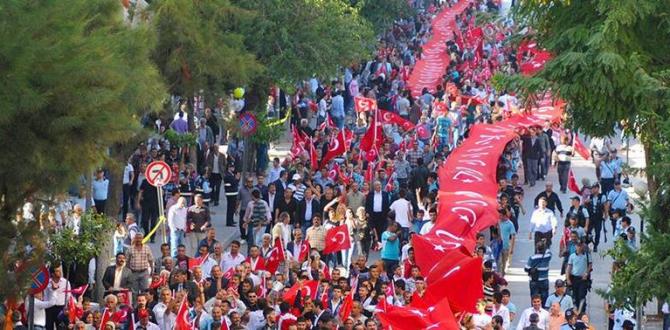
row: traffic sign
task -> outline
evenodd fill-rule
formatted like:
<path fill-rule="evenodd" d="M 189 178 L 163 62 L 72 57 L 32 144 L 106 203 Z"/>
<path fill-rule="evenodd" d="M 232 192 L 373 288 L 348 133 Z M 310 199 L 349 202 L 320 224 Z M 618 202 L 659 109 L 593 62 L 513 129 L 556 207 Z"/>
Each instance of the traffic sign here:
<path fill-rule="evenodd" d="M 50 279 L 50 275 L 48 269 L 44 266 L 34 269 L 31 273 L 31 279 L 32 279 L 31 283 L 30 294 L 34 295 L 43 291 L 47 288 Z"/>
<path fill-rule="evenodd" d="M 252 113 L 248 112 L 243 112 L 245 113 L 240 114 L 239 119 L 240 130 L 243 136 L 248 136 L 256 132 L 258 124 L 256 117 Z"/>
<path fill-rule="evenodd" d="M 170 182 L 172 173 L 169 165 L 162 161 L 154 161 L 148 165 L 145 172 L 145 176 L 148 183 L 156 187 L 160 187 Z"/>

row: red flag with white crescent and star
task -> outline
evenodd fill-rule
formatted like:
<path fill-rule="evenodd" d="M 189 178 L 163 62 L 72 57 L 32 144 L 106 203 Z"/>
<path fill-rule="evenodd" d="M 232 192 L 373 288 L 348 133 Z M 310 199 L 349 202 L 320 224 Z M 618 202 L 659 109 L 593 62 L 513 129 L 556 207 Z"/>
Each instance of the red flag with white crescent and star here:
<path fill-rule="evenodd" d="M 278 268 L 281 263 L 286 260 L 286 259 L 283 247 L 279 238 L 275 240 L 274 246 L 268 256 L 266 260 L 265 268 L 269 273 L 274 274 Z"/>
<path fill-rule="evenodd" d="M 402 128 L 403 130 L 408 131 L 412 130 L 416 126 L 412 122 L 403 118 L 399 115 L 393 112 L 385 110 L 380 109 L 379 112 L 380 122 L 387 124 L 395 124 Z"/>
<path fill-rule="evenodd" d="M 335 138 L 331 139 L 328 149 L 322 160 L 322 166 L 327 164 L 330 160 L 343 154 L 346 152 L 346 142 L 344 132 L 340 130 Z"/>
<path fill-rule="evenodd" d="M 377 108 L 377 102 L 373 99 L 360 96 L 356 96 L 354 99 L 355 111 L 358 112 L 366 112 L 374 110 Z"/>
<path fill-rule="evenodd" d="M 577 184 L 577 182 L 574 174 L 571 168 L 569 171 L 568 186 L 568 188 L 575 193 L 579 195 L 581 195 L 581 192 Z"/>
<path fill-rule="evenodd" d="M 351 248 L 351 241 L 347 225 L 339 225 L 341 226 L 334 227 L 330 229 L 326 232 L 325 243 L 325 247 L 322 254 L 328 254 Z"/>
<path fill-rule="evenodd" d="M 193 326 L 192 322 L 189 317 L 189 310 L 188 306 L 187 295 L 184 296 L 180 305 L 177 313 L 176 320 L 174 328 L 176 330 L 191 330 Z"/>
<path fill-rule="evenodd" d="M 283 296 L 283 300 L 290 304 L 294 304 L 295 299 L 299 289 L 302 297 L 300 298 L 304 298 L 308 296 L 313 300 L 316 299 L 319 281 L 315 280 L 306 280 L 301 283 L 297 283 L 292 286 Z"/>

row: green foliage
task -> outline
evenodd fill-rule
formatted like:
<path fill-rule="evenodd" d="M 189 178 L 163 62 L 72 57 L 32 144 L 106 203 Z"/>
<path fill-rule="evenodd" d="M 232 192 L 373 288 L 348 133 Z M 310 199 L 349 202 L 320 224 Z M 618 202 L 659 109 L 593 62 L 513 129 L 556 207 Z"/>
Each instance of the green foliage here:
<path fill-rule="evenodd" d="M 104 245 L 104 242 L 110 240 L 110 233 L 114 227 L 115 220 L 93 212 L 82 214 L 79 236 L 70 228 L 66 228 L 59 230 L 49 237 L 50 247 L 47 258 L 52 264 L 62 264 L 64 268 L 68 268 L 72 265 L 77 264 L 87 263 L 92 257 L 100 255 L 100 252 Z"/>
<path fill-rule="evenodd" d="M 646 175 L 649 182 L 650 198 L 642 213 L 646 225 L 640 248 L 636 253 L 620 244 L 608 253 L 625 266 L 613 276 L 613 288 L 607 295 L 620 302 L 630 299 L 635 303 L 647 301 L 655 297 L 668 300 L 670 284 L 667 275 L 670 271 L 670 226 L 666 218 L 670 211 L 670 132 L 670 88 L 670 8 L 666 2 L 653 0 L 599 1 L 523 1 L 516 9 L 517 20 L 530 26 L 539 45 L 551 51 L 556 57 L 532 78 L 518 76 L 507 79 L 501 78 L 500 83 L 529 95 L 547 88 L 570 104 L 568 112 L 575 127 L 585 133 L 598 136 L 609 135 L 617 123 L 624 123 L 628 131 L 640 137 L 645 147 L 647 169 Z"/>
<path fill-rule="evenodd" d="M 670 103 L 667 75 L 663 74 L 668 71 L 670 62 L 670 20 L 668 16 L 670 9 L 664 2 L 649 0 L 615 3 L 604 1 L 554 1 L 549 4 L 534 2 L 523 2 L 517 9 L 517 18 L 531 26 L 540 45 L 556 55 L 536 77 L 547 81 L 545 86 L 532 81 L 515 78 L 515 84 L 530 89 L 549 86 L 561 97 L 570 101 L 572 110 L 571 114 L 582 130 L 589 134 L 604 135 L 611 133 L 614 123 L 624 120 L 638 128 L 646 125 L 650 115 L 664 110 Z"/>
<path fill-rule="evenodd" d="M 0 7 L 0 69 L 3 73 L 0 84 L 0 139 L 3 143 L 3 156 L 0 160 L 0 217 L 5 223 L 0 228 L 0 251 L 21 250 L 25 241 L 36 241 L 40 237 L 34 232 L 7 224 L 26 197 L 33 195 L 48 196 L 56 192 L 62 192 L 79 174 L 87 172 L 106 157 L 108 145 L 128 140 L 140 130 L 138 115 L 147 110 L 160 107 L 160 101 L 166 94 L 158 72 L 148 58 L 155 42 L 151 31 L 145 28 L 129 28 L 123 21 L 120 2 L 115 0 L 23 1 L 4 1 Z M 0 291 L 9 296 L 22 287 L 15 280 L 3 281 Z M 0 267 L 0 273 L 6 274 L 20 255 L 7 254 Z"/>
<path fill-rule="evenodd" d="M 149 10 L 152 14 L 150 22 L 157 31 L 158 41 L 153 57 L 168 85 L 170 92 L 176 95 L 191 95 L 200 88 L 223 96 L 225 91 L 246 83 L 263 70 L 252 54 L 245 49 L 243 35 L 232 31 L 234 23 L 248 15 L 243 10 L 231 5 L 228 0 L 165 0 L 152 2 Z"/>
<path fill-rule="evenodd" d="M 291 85 L 295 82 L 312 76 L 327 77 L 334 75 L 339 67 L 349 65 L 369 55 L 375 39 L 370 25 L 357 11 L 342 0 L 235 0 L 234 3 L 253 14 L 249 20 L 242 20 L 239 29 L 246 36 L 245 41 L 248 48 L 265 67 L 268 74 L 272 81 L 281 85 Z"/>
<path fill-rule="evenodd" d="M 193 146 L 197 144 L 197 138 L 195 133 L 190 133 L 180 134 L 170 129 L 165 132 L 164 137 L 169 141 L 171 146 L 176 146 L 180 148 L 188 146 Z"/>
<path fill-rule="evenodd" d="M 396 19 L 403 18 L 407 18 L 413 16 L 413 9 L 409 6 L 408 1 L 404 0 L 351 0 L 352 5 L 359 9 L 360 14 L 372 24 L 376 33 L 382 33 L 388 30 Z"/>

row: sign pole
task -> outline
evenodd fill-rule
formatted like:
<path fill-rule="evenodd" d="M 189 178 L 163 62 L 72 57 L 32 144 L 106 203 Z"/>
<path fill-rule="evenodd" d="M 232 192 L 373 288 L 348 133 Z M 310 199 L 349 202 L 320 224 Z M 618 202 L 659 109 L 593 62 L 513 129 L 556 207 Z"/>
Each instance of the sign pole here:
<path fill-rule="evenodd" d="M 164 208 L 163 191 L 162 187 L 156 187 L 157 189 L 158 200 L 159 218 L 160 219 L 165 216 L 164 215 Z M 167 236 L 166 221 L 163 221 L 162 227 L 163 229 L 163 243 L 167 243 Z"/>
<path fill-rule="evenodd" d="M 28 328 L 29 330 L 33 330 L 34 328 L 34 301 L 35 299 L 33 294 L 30 294 L 29 297 L 28 317 Z"/>

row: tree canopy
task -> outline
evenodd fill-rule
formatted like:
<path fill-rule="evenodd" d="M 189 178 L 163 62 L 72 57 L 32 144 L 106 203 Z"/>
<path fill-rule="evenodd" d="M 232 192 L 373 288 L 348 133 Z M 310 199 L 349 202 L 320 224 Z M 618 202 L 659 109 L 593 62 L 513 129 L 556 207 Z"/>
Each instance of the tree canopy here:
<path fill-rule="evenodd" d="M 245 42 L 248 48 L 265 67 L 269 78 L 275 83 L 287 85 L 312 76 L 325 77 L 333 76 L 340 67 L 352 64 L 369 55 L 374 43 L 374 36 L 370 24 L 359 14 L 357 10 L 341 0 L 234 0 L 236 4 L 252 13 L 251 19 L 241 22 L 240 30 L 246 37 Z"/>
<path fill-rule="evenodd" d="M 404 0 L 386 0 L 382 1 L 376 0 L 352 0 L 351 2 L 353 6 L 359 9 L 361 15 L 371 23 L 377 33 L 381 33 L 390 28 L 396 19 L 410 17 L 412 14 L 412 9 L 409 5 L 408 1 Z"/>
<path fill-rule="evenodd" d="M 246 50 L 244 43 L 245 39 L 243 35 L 232 30 L 234 24 L 250 14 L 233 5 L 227 0 L 194 1 L 190 0 L 152 1 L 149 10 L 150 23 L 155 29 L 158 41 L 153 52 L 153 58 L 168 86 L 169 91 L 176 95 L 192 95 L 198 90 L 203 89 L 209 92 L 219 93 L 247 83 L 262 70 L 254 55 Z"/>
<path fill-rule="evenodd" d="M 37 1 L 12 1 L 4 1 L 0 8 L 0 64 L 3 73 L 0 92 L 0 140 L 4 141 L 3 156 L 0 160 L 0 215 L 7 223 L 0 226 L 0 250 L 8 252 L 0 265 L 0 272 L 5 274 L 17 258 L 23 258 L 20 241 L 30 240 L 28 231 L 17 233 L 17 227 L 8 224 L 27 196 L 38 197 L 65 190 L 80 175 L 89 171 L 106 156 L 108 146 L 127 139 L 140 129 L 138 115 L 141 111 L 159 106 L 166 94 L 159 73 L 148 57 L 154 45 L 154 36 L 148 28 L 130 28 L 124 25 L 120 2 L 107 0 Z M 10 280 L 3 288 L 17 288 L 16 282 Z"/>
<path fill-rule="evenodd" d="M 508 86 L 529 94 L 547 88 L 569 102 L 569 114 L 575 127 L 585 133 L 597 136 L 610 135 L 617 124 L 625 125 L 627 132 L 639 136 L 644 145 L 647 163 L 646 174 L 649 184 L 651 201 L 643 215 L 649 223 L 639 253 L 632 253 L 620 245 L 611 253 L 627 264 L 614 278 L 614 287 L 610 292 L 620 303 L 631 297 L 635 301 L 646 301 L 655 297 L 668 298 L 670 283 L 666 274 L 670 271 L 670 256 L 666 253 L 670 245 L 670 232 L 666 217 L 670 210 L 670 170 L 668 166 L 670 159 L 670 117 L 667 112 L 670 101 L 670 9 L 665 2 L 652 0 L 620 1 L 522 1 L 515 11 L 517 19 L 531 28 L 533 38 L 555 56 L 533 77 L 513 77 L 507 81 Z"/>

